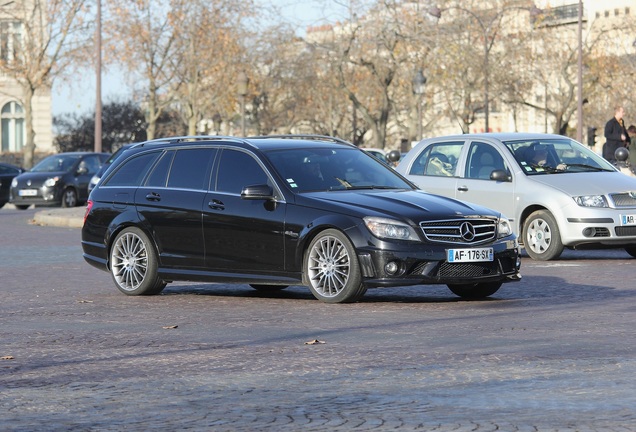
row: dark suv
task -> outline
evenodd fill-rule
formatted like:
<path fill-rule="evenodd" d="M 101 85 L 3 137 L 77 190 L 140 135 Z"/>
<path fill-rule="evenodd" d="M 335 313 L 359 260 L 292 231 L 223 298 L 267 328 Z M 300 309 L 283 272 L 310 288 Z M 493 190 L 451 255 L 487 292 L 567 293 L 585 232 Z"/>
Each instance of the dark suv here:
<path fill-rule="evenodd" d="M 10 201 L 19 209 L 26 209 L 31 205 L 74 207 L 86 201 L 88 197 L 88 185 L 91 178 L 99 169 L 109 155 L 108 153 L 78 152 L 69 152 L 52 155 L 47 157 L 34 166 L 31 170 L 19 175 L 12 180 L 10 192 Z"/>
<path fill-rule="evenodd" d="M 133 145 L 110 166 L 91 194 L 82 231 L 82 245 L 86 262 L 110 273 L 118 289 L 129 295 L 159 294 L 169 281 L 183 280 L 249 284 L 257 290 L 277 290 L 292 285 L 306 285 L 319 300 L 332 303 L 357 301 L 368 288 L 428 284 L 447 284 L 453 294 L 476 299 L 494 294 L 504 282 L 518 280 L 520 264 L 517 241 L 506 218 L 489 209 L 422 192 L 390 168 L 349 143 L 329 137 L 283 136 L 244 138 L 218 137 L 186 137 L 156 140 Z"/>

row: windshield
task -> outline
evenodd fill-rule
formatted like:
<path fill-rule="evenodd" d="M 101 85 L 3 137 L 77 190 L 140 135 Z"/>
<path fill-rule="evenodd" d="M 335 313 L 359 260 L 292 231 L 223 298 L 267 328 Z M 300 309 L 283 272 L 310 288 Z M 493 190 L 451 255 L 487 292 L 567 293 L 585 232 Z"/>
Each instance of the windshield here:
<path fill-rule="evenodd" d="M 528 175 L 542 175 L 556 173 L 607 171 L 615 171 L 614 166 L 588 148 L 573 140 L 564 137 L 563 139 L 540 139 L 508 141 L 504 143 L 514 156 L 522 170 Z"/>
<path fill-rule="evenodd" d="M 44 159 L 32 168 L 31 172 L 66 172 L 72 169 L 73 167 L 80 158 L 80 155 L 54 155 L 48 157 Z"/>
<path fill-rule="evenodd" d="M 267 156 L 285 182 L 294 190 L 298 192 L 355 189 L 413 189 L 411 185 L 400 177 L 394 170 L 363 151 L 351 148 L 338 149 L 330 148 L 302 148 L 298 149 L 271 150 Z"/>

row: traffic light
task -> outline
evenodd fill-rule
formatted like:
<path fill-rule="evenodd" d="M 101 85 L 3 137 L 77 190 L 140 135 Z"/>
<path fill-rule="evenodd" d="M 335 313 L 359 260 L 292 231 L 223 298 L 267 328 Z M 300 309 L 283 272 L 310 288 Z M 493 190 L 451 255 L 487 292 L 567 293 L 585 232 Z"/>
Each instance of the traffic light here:
<path fill-rule="evenodd" d="M 595 127 L 588 127 L 587 132 L 587 136 L 588 146 L 592 147 L 595 146 L 596 142 L 596 134 L 597 128 Z"/>

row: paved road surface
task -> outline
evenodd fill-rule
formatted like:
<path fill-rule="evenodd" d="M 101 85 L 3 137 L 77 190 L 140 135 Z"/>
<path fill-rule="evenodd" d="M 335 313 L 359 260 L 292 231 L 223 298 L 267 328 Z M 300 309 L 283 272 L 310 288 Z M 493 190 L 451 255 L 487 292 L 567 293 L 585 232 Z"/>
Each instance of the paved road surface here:
<path fill-rule="evenodd" d="M 79 229 L 29 224 L 38 211 L 3 208 L 0 214 L 0 356 L 0 429 L 11 431 L 144 431 L 149 430 L 242 431 L 414 431 L 636 431 L 635 261 L 622 251 L 567 252 L 561 261 L 542 263 L 523 258 L 522 282 L 506 285 L 489 301 L 458 300 L 444 286 L 371 290 L 359 304 L 329 305 L 315 301 L 306 288 L 293 288 L 268 297 L 242 285 L 174 283 L 156 297 L 127 297 L 116 290 L 108 274 L 88 266 L 81 257 Z"/>

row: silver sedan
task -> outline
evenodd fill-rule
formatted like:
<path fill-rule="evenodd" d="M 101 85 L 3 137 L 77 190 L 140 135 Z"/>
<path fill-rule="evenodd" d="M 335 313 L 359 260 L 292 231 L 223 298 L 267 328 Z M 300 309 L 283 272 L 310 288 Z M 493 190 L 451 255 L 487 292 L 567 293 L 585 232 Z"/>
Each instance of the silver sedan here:
<path fill-rule="evenodd" d="M 487 134 L 469 134 L 425 139 L 415 146 L 397 167 L 397 171 L 426 191 L 478 204 L 498 210 L 508 217 L 530 257 L 537 260 L 557 259 L 565 248 L 622 248 L 636 258 L 636 179 L 622 173 L 587 147 L 562 135 L 519 133 L 492 133 Z"/>

